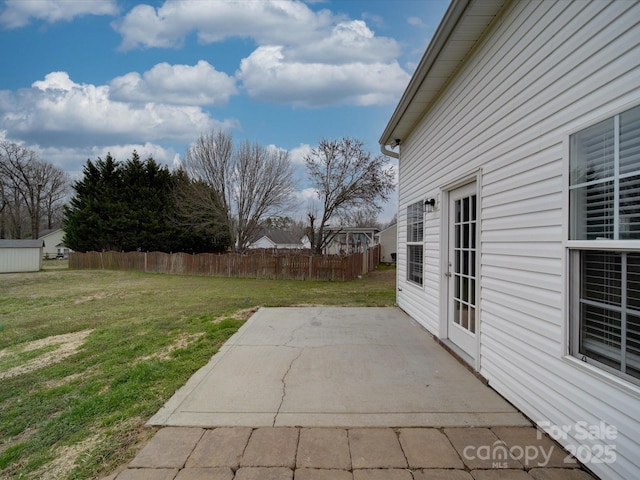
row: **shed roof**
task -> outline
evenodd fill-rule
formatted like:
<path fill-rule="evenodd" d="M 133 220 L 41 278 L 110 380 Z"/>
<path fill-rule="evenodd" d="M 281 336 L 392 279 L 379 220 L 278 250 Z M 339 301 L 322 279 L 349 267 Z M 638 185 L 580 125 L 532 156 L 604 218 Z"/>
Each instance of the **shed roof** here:
<path fill-rule="evenodd" d="M 500 12 L 502 8 L 509 0 L 452 0 L 450 5 L 423 56 L 379 141 L 380 145 L 395 145 L 398 140 L 402 141 L 410 134 L 432 105 L 467 57 L 489 28 Z"/>
<path fill-rule="evenodd" d="M 0 248 L 40 248 L 44 246 L 43 240 L 32 240 L 0 239 Z"/>

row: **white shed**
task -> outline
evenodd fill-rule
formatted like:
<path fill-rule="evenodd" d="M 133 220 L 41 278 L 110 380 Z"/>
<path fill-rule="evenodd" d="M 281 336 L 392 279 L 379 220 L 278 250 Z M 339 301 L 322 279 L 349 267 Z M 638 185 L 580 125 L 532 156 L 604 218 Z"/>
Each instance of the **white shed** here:
<path fill-rule="evenodd" d="M 380 261 L 383 263 L 396 263 L 397 247 L 397 223 L 394 223 L 377 234 L 379 244 L 381 248 L 380 257 Z"/>
<path fill-rule="evenodd" d="M 42 267 L 42 262 L 43 240 L 8 240 L 0 239 L 0 273 L 34 272 L 39 271 Z"/>
<path fill-rule="evenodd" d="M 380 140 L 383 152 L 399 158 L 398 262 L 398 305 L 445 344 L 494 388 L 572 452 L 602 479 L 640 479 L 640 1 L 565 1 L 453 0 L 416 70 Z"/>

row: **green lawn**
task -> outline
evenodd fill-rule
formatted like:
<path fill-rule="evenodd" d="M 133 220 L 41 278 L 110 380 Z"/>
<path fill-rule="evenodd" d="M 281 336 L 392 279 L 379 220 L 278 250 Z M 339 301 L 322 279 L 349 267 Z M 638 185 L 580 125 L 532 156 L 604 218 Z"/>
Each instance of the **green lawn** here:
<path fill-rule="evenodd" d="M 63 261 L 50 261 L 40 273 L 0 275 L 0 478 L 100 478 L 130 460 L 154 432 L 143 424 L 237 330 L 254 309 L 260 306 L 318 305 L 383 306 L 393 305 L 395 300 L 395 271 L 384 268 L 360 280 L 347 283 L 275 281 L 160 275 L 107 271 L 68 271 Z"/>

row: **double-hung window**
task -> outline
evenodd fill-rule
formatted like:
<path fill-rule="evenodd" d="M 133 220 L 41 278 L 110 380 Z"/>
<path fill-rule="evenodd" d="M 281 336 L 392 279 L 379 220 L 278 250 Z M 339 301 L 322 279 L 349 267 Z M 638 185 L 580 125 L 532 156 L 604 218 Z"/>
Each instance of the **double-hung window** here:
<path fill-rule="evenodd" d="M 423 202 L 421 201 L 416 203 L 412 204 L 407 207 L 407 280 L 419 285 L 423 285 L 423 258 L 424 252 L 423 241 L 424 219 L 423 213 L 424 211 Z"/>
<path fill-rule="evenodd" d="M 591 363 L 633 382 L 640 383 L 640 107 L 635 107 L 571 135 L 570 140 L 570 173 L 569 177 L 570 207 L 569 249 L 570 253 L 570 281 L 571 353 L 586 362 Z"/>

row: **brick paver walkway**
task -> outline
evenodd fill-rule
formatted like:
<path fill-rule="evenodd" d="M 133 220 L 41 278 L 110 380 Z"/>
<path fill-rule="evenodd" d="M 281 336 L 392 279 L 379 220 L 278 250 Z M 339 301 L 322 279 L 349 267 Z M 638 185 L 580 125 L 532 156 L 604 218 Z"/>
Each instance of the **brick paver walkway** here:
<path fill-rule="evenodd" d="M 276 427 L 255 428 L 241 427 L 201 428 L 168 427 L 161 429 L 126 468 L 104 480 L 401 480 L 594 480 L 592 476 L 567 456 L 566 452 L 550 439 L 532 427 L 458 428 L 310 428 Z"/>

